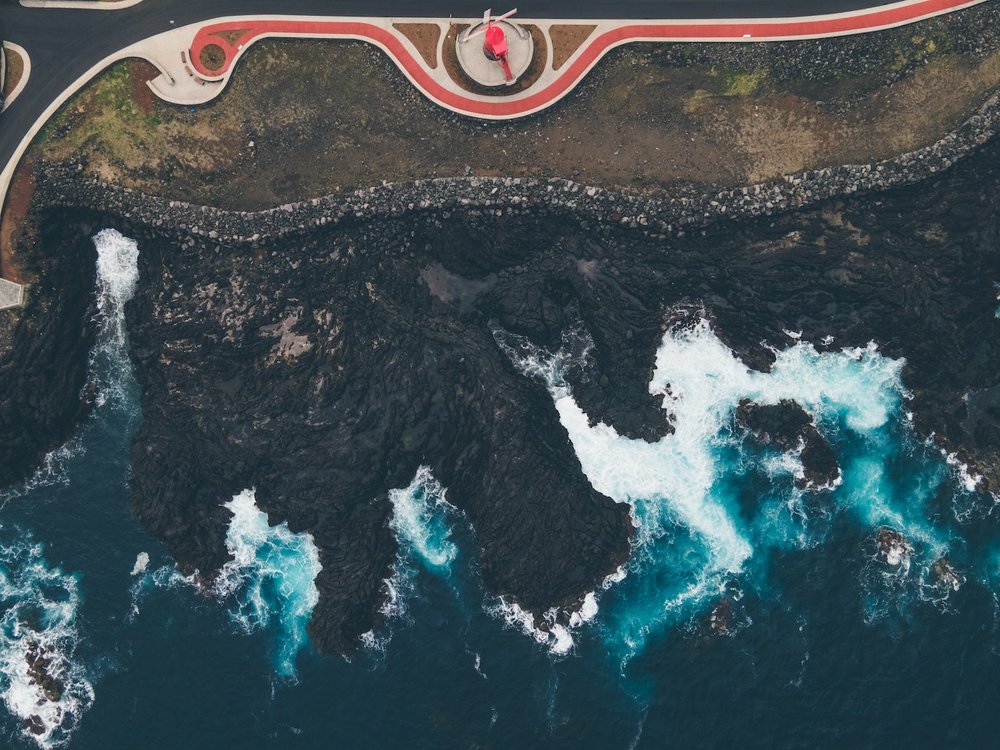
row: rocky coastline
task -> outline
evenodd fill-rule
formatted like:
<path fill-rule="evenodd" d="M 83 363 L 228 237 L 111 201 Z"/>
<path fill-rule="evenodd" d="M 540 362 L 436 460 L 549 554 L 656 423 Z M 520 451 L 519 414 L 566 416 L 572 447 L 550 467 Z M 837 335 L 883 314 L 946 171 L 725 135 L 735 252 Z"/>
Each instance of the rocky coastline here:
<path fill-rule="evenodd" d="M 88 410 L 93 392 L 88 383 L 88 356 L 95 339 L 93 286 L 95 274 L 93 246 L 82 227 L 70 220 L 57 223 L 42 222 L 37 242 L 40 247 L 59 248 L 59 252 L 34 257 L 23 270 L 29 278 L 38 280 L 22 309 L 6 313 L 20 316 L 9 332 L 9 343 L 0 353 L 0 447 L 0 487 L 5 488 L 26 478 L 43 463 L 45 455 L 69 439 Z"/>
<path fill-rule="evenodd" d="M 982 491 L 997 487 L 999 431 L 995 411 L 999 352 L 991 345 L 993 284 L 1000 272 L 989 248 L 997 239 L 995 141 L 973 165 L 962 158 L 987 143 L 1000 127 L 999 93 L 957 129 L 931 146 L 878 164 L 836 167 L 710 194 L 628 195 L 567 181 L 469 177 L 390 185 L 253 212 L 238 212 L 167 201 L 82 177 L 73 165 L 40 176 L 32 214 L 42 227 L 63 227 L 39 245 L 71 269 L 92 268 L 92 253 L 54 251 L 83 245 L 100 226 L 114 226 L 140 241 L 140 290 L 128 316 L 144 419 L 133 445 L 133 511 L 149 532 L 162 539 L 182 569 L 208 577 L 224 563 L 227 515 L 220 502 L 251 486 L 270 521 L 314 534 L 323 564 L 311 634 L 322 650 L 347 652 L 377 619 L 397 546 L 388 525 L 387 490 L 406 485 L 420 465 L 429 465 L 475 530 L 484 585 L 538 615 L 553 606 L 566 612 L 627 558 L 632 530 L 626 509 L 589 487 L 544 387 L 516 372 L 495 345 L 495 330 L 512 331 L 554 351 L 568 330 L 585 330 L 595 345 L 588 367 L 567 373 L 578 401 L 593 421 L 604 421 L 624 435 L 652 440 L 671 431 L 669 420 L 645 389 L 662 332 L 694 311 L 710 317 L 719 334 L 752 368 L 767 369 L 771 348 L 791 343 L 790 332 L 835 347 L 877 343 L 888 356 L 905 357 L 915 426 L 983 474 Z M 79 417 L 88 337 L 76 332 L 49 354 L 66 378 L 46 389 L 52 403 L 26 422 L 68 408 Z M 94 283 L 91 269 L 32 291 L 26 317 L 60 330 L 86 319 L 83 309 L 45 310 L 51 299 L 87 300 Z"/>
<path fill-rule="evenodd" d="M 407 183 L 387 183 L 350 194 L 325 196 L 257 212 L 233 211 L 163 199 L 81 175 L 83 165 L 72 163 L 47 168 L 38 188 L 37 200 L 40 205 L 82 208 L 115 216 L 131 225 L 177 236 L 184 242 L 209 241 L 256 246 L 317 228 L 403 216 L 416 211 L 446 218 L 450 212 L 482 213 L 500 216 L 553 212 L 638 230 L 656 238 L 680 237 L 723 219 L 740 220 L 767 217 L 835 198 L 911 185 L 943 172 L 991 140 L 1000 130 L 1000 92 L 994 92 L 964 123 L 929 146 L 876 163 L 836 166 L 789 175 L 781 179 L 707 192 L 691 187 L 676 186 L 668 190 L 639 194 L 581 184 L 565 179 L 466 177 L 423 180 Z"/>

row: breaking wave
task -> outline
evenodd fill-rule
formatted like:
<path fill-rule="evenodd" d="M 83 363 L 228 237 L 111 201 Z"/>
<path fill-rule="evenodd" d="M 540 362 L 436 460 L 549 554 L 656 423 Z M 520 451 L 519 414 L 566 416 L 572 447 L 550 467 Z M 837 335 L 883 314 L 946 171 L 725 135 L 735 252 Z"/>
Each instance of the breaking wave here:
<path fill-rule="evenodd" d="M 105 229 L 95 235 L 93 241 L 97 252 L 96 273 L 96 343 L 89 356 L 89 382 L 96 386 L 94 401 L 96 409 L 105 406 L 123 411 L 132 411 L 135 399 L 130 397 L 130 391 L 136 388 L 129 356 L 124 306 L 134 295 L 138 278 L 138 244 L 113 229 Z M 25 481 L 0 491 L 0 508 L 12 500 L 23 497 L 38 489 L 69 484 L 68 466 L 71 460 L 84 452 L 84 441 L 78 435 L 45 455 L 39 468 Z"/>
<path fill-rule="evenodd" d="M 390 490 L 388 496 L 392 509 L 389 524 L 399 543 L 399 550 L 390 577 L 384 581 L 385 599 L 380 611 L 388 622 L 408 620 L 407 602 L 415 595 L 418 574 L 420 569 L 450 581 L 460 549 L 453 539 L 451 522 L 458 511 L 446 499 L 446 490 L 433 476 L 429 466 L 420 466 L 410 484 L 403 488 Z M 390 628 L 383 628 L 380 632 L 368 631 L 361 636 L 362 646 L 370 651 L 384 651 L 391 637 Z"/>
<path fill-rule="evenodd" d="M 104 229 L 95 235 L 93 239 L 97 252 L 97 322 L 99 327 L 96 344 L 91 354 L 90 367 L 92 375 L 98 383 L 95 405 L 99 407 L 107 403 L 124 409 L 129 402 L 129 388 L 134 387 L 131 362 L 128 355 L 128 343 L 125 318 L 125 306 L 134 295 L 138 280 L 138 243 L 113 229 Z"/>
<path fill-rule="evenodd" d="M 534 615 L 513 602 L 508 601 L 503 597 L 497 597 L 497 601 L 486 609 L 490 614 L 499 619 L 508 627 L 520 631 L 548 650 L 554 656 L 564 656 L 574 651 L 576 644 L 572 632 L 581 626 L 594 620 L 599 610 L 595 592 L 589 592 L 584 596 L 579 608 L 568 614 L 568 619 L 560 617 L 562 613 L 556 608 L 549 609 L 541 615 L 541 625 L 537 624 Z"/>
<path fill-rule="evenodd" d="M 251 633 L 273 626 L 277 632 L 279 641 L 275 661 L 276 672 L 282 677 L 295 678 L 297 654 L 308 644 L 307 625 L 320 596 L 314 581 L 321 569 L 318 550 L 309 533 L 291 533 L 286 523 L 270 527 L 266 514 L 257 507 L 253 489 L 241 492 L 224 506 L 233 514 L 226 538 L 226 545 L 233 559 L 225 564 L 215 581 L 214 590 L 217 595 L 235 603 L 231 618 L 244 632 Z"/>
<path fill-rule="evenodd" d="M 429 467 L 421 466 L 410 484 L 406 488 L 390 490 L 389 499 L 393 509 L 390 525 L 402 546 L 431 570 L 445 570 L 453 563 L 458 554 L 458 548 L 451 539 L 451 531 L 445 513 L 455 510 L 446 500 L 446 491 L 432 475 Z"/>
<path fill-rule="evenodd" d="M 907 556 L 922 561 L 911 576 L 907 567 L 907 593 L 918 596 L 955 538 L 928 519 L 927 503 L 950 474 L 943 462 L 912 455 L 918 445 L 901 406 L 907 395 L 900 378 L 903 361 L 882 356 L 874 345 L 825 353 L 802 341 L 775 353 L 775 363 L 768 374 L 749 369 L 717 336 L 704 318 L 666 332 L 658 349 L 649 392 L 659 397 L 676 430 L 655 443 L 626 438 L 604 423 L 593 425 L 575 400 L 563 374 L 567 366 L 585 367 L 589 342 L 574 333 L 558 354 L 543 351 L 522 337 L 498 331 L 497 341 L 524 374 L 540 378 L 546 385 L 584 471 L 594 488 L 630 508 L 638 532 L 624 581 L 612 591 L 599 623 L 611 646 L 625 659 L 641 650 L 650 635 L 702 615 L 710 604 L 742 596 L 739 582 L 751 576 L 765 577 L 769 551 L 785 548 L 807 548 L 821 542 L 833 514 L 845 512 L 870 529 L 873 540 L 881 527 L 898 532 L 908 546 Z M 742 399 L 770 405 L 789 398 L 803 407 L 838 450 L 843 478 L 810 499 L 794 482 L 802 467 L 798 454 L 781 454 L 748 448 L 733 426 L 734 411 Z M 901 571 L 875 542 L 872 556 L 894 577 Z M 886 593 L 875 587 L 863 594 L 869 617 Z M 747 500 L 745 486 L 755 473 L 760 478 L 758 495 Z M 528 623 L 527 614 L 505 609 L 502 616 L 514 623 Z M 556 635 L 555 642 L 565 649 L 568 642 Z"/>
<path fill-rule="evenodd" d="M 0 527 L 0 604 L 4 612 L 0 620 L 0 682 L 4 704 L 9 712 L 20 721 L 22 734 L 44 748 L 56 747 L 66 743 L 85 712 L 94 701 L 94 691 L 86 671 L 74 658 L 79 639 L 76 618 L 81 599 L 78 577 L 49 565 L 43 555 L 43 547 L 20 529 Z"/>

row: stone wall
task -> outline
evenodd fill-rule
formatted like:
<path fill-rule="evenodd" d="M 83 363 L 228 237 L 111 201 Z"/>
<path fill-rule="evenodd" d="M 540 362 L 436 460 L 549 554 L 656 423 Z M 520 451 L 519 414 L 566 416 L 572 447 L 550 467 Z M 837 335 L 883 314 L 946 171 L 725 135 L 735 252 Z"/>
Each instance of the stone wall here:
<path fill-rule="evenodd" d="M 286 236 L 348 221 L 365 221 L 420 211 L 447 219 L 452 211 L 491 212 L 498 216 L 526 213 L 572 213 L 581 218 L 639 228 L 656 237 L 677 236 L 723 219 L 741 219 L 766 216 L 836 197 L 911 184 L 943 171 L 987 142 L 1000 130 L 1000 92 L 996 92 L 960 126 L 931 145 L 885 161 L 812 170 L 761 183 L 705 193 L 677 188 L 646 194 L 604 189 L 561 179 L 462 177 L 424 180 L 408 183 L 387 183 L 345 195 L 331 195 L 257 212 L 231 211 L 158 198 L 82 176 L 82 165 L 72 164 L 47 169 L 39 183 L 38 198 L 42 205 L 87 208 L 121 218 L 130 225 L 176 236 L 183 243 L 205 240 L 257 246 Z"/>

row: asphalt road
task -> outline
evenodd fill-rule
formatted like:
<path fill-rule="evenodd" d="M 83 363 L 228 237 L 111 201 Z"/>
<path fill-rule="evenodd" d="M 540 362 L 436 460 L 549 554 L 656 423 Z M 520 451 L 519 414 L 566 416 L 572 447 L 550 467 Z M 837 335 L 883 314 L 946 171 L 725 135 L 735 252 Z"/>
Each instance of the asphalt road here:
<path fill-rule="evenodd" d="M 275 0 L 146 0 L 128 9 L 111 11 L 23 8 L 14 0 L 0 0 L 0 37 L 19 44 L 31 55 L 32 69 L 28 85 L 0 118 L 0 168 L 5 167 L 25 134 L 53 100 L 89 68 L 112 53 L 142 39 L 172 28 L 171 20 L 178 26 L 229 15 L 275 14 L 392 16 L 403 17 L 481 17 L 487 0 Z M 610 18 L 649 19 L 785 17 L 839 12 L 887 4 L 889 0 L 691 0 L 588 0 L 579 3 L 568 0 L 531 0 L 520 5 L 520 15 L 527 18 Z M 514 1 L 493 10 L 500 13 L 514 6 Z"/>

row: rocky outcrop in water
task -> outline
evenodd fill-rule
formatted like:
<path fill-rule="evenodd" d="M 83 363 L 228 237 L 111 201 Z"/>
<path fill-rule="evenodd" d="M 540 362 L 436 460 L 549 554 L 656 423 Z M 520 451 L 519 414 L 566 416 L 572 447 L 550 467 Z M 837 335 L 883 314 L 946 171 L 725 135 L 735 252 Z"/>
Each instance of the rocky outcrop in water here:
<path fill-rule="evenodd" d="M 37 685 L 47 700 L 57 702 L 61 699 L 65 690 L 65 682 L 54 673 L 53 664 L 54 657 L 40 644 L 33 642 L 28 645 L 25 657 L 28 667 L 27 672 L 31 683 Z"/>
<path fill-rule="evenodd" d="M 810 415 L 797 402 L 784 400 L 776 404 L 761 405 L 748 400 L 742 400 L 735 413 L 736 423 L 751 433 L 761 444 L 774 446 L 784 452 L 798 452 L 804 474 L 796 479 L 796 486 L 814 491 L 835 486 L 840 478 L 840 470 L 835 453 L 820 433 Z"/>
<path fill-rule="evenodd" d="M 1000 280 L 997 144 L 946 175 L 908 189 L 830 201 L 793 213 L 781 211 L 825 196 L 911 181 L 946 166 L 992 132 L 994 111 L 989 109 L 966 124 L 972 139 L 948 137 L 931 150 L 891 164 L 819 172 L 772 185 L 669 201 L 619 195 L 571 184 L 510 180 L 439 181 L 367 191 L 345 199 L 307 202 L 260 214 L 221 212 L 162 201 L 53 174 L 42 190 L 54 205 L 94 205 L 109 213 L 89 215 L 89 226 L 115 225 L 141 242 L 141 281 L 128 315 L 145 419 L 133 445 L 135 514 L 185 568 L 210 577 L 225 560 L 228 513 L 220 504 L 251 485 L 270 522 L 313 533 L 323 566 L 311 632 L 321 649 L 349 651 L 376 617 L 397 545 L 388 526 L 387 489 L 408 485 L 418 465 L 428 464 L 474 528 L 484 584 L 537 614 L 551 607 L 570 608 L 628 555 L 632 527 L 625 508 L 594 491 L 583 475 L 544 387 L 517 372 L 497 345 L 495 330 L 518 332 L 544 348 L 557 349 L 566 330 L 582 330 L 595 344 L 588 362 L 566 374 L 586 414 L 627 435 L 653 441 L 672 430 L 668 416 L 646 390 L 662 332 L 692 310 L 705 311 L 721 338 L 751 367 L 767 370 L 777 348 L 805 339 L 820 349 L 878 344 L 885 355 L 904 358 L 914 427 L 970 461 L 990 489 L 1000 480 L 999 344 L 995 335 L 995 281 Z M 38 406 L 33 421 L 69 424 L 77 414 L 89 343 L 83 323 L 94 285 L 89 273 L 47 277 L 58 286 L 36 299 L 68 307 L 37 309 L 37 341 L 23 339 L 18 352 L 44 346 L 51 391 L 10 401 Z M 89 241 L 75 213 L 52 210 L 44 222 L 70 232 L 60 245 L 81 250 Z M 809 431 L 789 408 L 787 426 L 765 430 L 779 448 Z M 38 448 L 7 463 L 37 461 Z M 711 223 L 734 214 L 758 219 Z M 45 390 L 41 379 L 24 393 Z M 10 383 L 24 375 L 8 369 Z"/>
<path fill-rule="evenodd" d="M 651 440 L 672 428 L 646 388 L 663 329 L 684 310 L 704 309 L 721 337 L 751 366 L 767 370 L 776 348 L 804 339 L 823 349 L 878 344 L 887 355 L 908 358 L 904 374 L 918 428 L 969 444 L 953 415 L 969 408 L 964 394 L 998 387 L 993 280 L 1000 278 L 993 164 L 984 158 L 961 174 L 907 192 L 823 206 L 820 210 L 669 242 L 624 229 L 547 216 L 499 217 L 479 213 L 427 214 L 313 231 L 257 248 L 217 241 L 177 241 L 143 228 L 140 291 L 129 315 L 145 418 L 134 444 L 134 505 L 137 515 L 185 567 L 211 571 L 224 562 L 227 513 L 219 504 L 249 485 L 272 522 L 312 532 L 321 553 L 320 602 L 311 627 L 315 640 L 324 649 L 348 650 L 371 625 L 396 548 L 388 523 L 387 489 L 408 484 L 418 465 L 428 464 L 473 526 L 485 585 L 538 614 L 552 606 L 571 607 L 627 556 L 631 527 L 626 510 L 593 490 L 583 475 L 544 386 L 516 371 L 496 343 L 495 330 L 515 332 L 550 350 L 559 347 L 564 332 L 583 329 L 595 342 L 590 360 L 567 373 L 576 397 L 591 419 Z M 781 423 L 744 413 L 748 425 L 759 421 L 780 448 L 811 434 L 799 408 L 786 405 Z M 833 476 L 835 462 L 821 461 L 823 477 Z M 976 444 L 991 456 L 996 444 Z"/>
<path fill-rule="evenodd" d="M 388 490 L 408 485 L 420 465 L 428 465 L 475 530 L 485 585 L 537 614 L 553 606 L 568 608 L 627 558 L 632 527 L 627 509 L 594 491 L 585 478 L 544 388 L 520 375 L 497 346 L 492 333 L 508 303 L 530 324 L 538 311 L 549 307 L 553 332 L 564 326 L 569 314 L 547 302 L 546 287 L 511 269 L 534 251 L 515 241 L 473 252 L 453 236 L 427 251 L 399 226 L 320 234 L 258 252 L 147 241 L 142 244 L 140 291 L 130 312 L 137 375 L 143 386 L 143 423 L 134 441 L 135 513 L 186 569 L 215 570 L 227 559 L 223 538 L 229 514 L 219 503 L 246 487 L 255 487 L 258 506 L 275 522 L 313 534 L 323 568 L 316 582 L 322 598 L 312 620 L 313 641 L 326 650 L 351 651 L 381 605 L 397 546 L 389 526 Z M 444 264 L 456 278 L 494 279 L 467 286 L 464 295 L 446 294 L 426 273 L 434 262 Z"/>
<path fill-rule="evenodd" d="M 882 526 L 877 530 L 876 537 L 879 558 L 893 568 L 908 568 L 912 547 L 909 541 L 903 533 L 886 526 Z"/>

